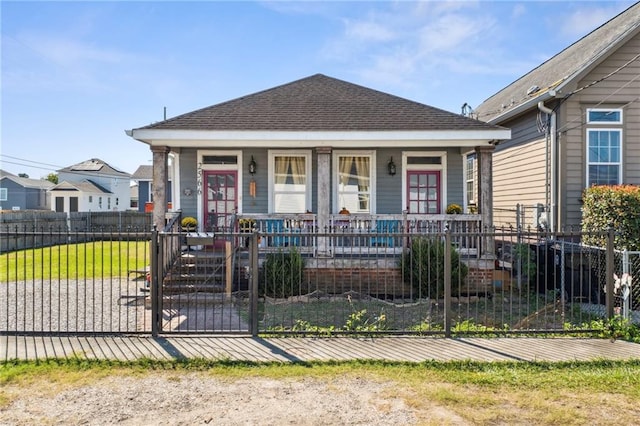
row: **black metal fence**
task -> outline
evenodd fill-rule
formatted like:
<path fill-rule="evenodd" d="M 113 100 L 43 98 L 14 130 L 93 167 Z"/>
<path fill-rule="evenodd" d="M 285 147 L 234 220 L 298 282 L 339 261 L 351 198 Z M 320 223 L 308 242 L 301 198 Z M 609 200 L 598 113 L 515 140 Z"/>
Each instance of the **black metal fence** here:
<path fill-rule="evenodd" d="M 30 248 L 0 253 L 0 334 L 51 333 L 90 334 L 243 333 L 252 334 L 431 334 L 448 336 L 467 334 L 502 335 L 524 333 L 561 333 L 591 330 L 595 322 L 621 314 L 637 321 L 638 296 L 632 284 L 627 299 L 614 279 L 614 275 L 634 275 L 634 266 L 625 268 L 622 256 L 614 251 L 612 233 L 605 248 L 588 247 L 580 243 L 583 234 L 526 233 L 513 231 L 418 233 L 352 233 L 335 230 L 327 233 L 184 233 L 177 226 L 168 231 L 134 232 L 0 231 L 0 238 L 13 239 Z M 332 251 L 300 250 L 298 242 L 321 242 Z M 475 251 L 462 250 L 468 240 L 483 242 Z M 353 238 L 375 240 L 376 244 L 353 244 Z M 268 239 L 288 242 L 277 247 L 264 243 Z M 494 256 L 487 256 L 486 247 L 492 247 Z"/>
<path fill-rule="evenodd" d="M 32 333 L 126 333 L 151 332 L 150 323 L 145 305 L 145 285 L 151 250 L 151 233 L 120 233 L 51 231 L 0 231 L 0 238 L 15 241 L 20 247 L 30 247 L 0 254 L 0 328 L 1 332 Z"/>

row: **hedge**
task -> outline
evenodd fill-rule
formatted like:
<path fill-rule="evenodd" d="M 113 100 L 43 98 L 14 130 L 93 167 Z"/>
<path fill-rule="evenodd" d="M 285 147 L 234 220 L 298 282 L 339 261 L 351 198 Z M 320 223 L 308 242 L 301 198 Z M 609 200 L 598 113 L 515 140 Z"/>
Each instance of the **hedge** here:
<path fill-rule="evenodd" d="M 618 185 L 616 186 L 593 186 L 586 189 L 583 194 L 583 201 L 582 230 L 585 234 L 582 241 L 586 244 L 600 246 L 606 246 L 605 237 L 588 233 L 607 231 L 610 227 L 615 230 L 614 248 L 634 251 L 640 249 L 640 187 L 629 185 Z"/>

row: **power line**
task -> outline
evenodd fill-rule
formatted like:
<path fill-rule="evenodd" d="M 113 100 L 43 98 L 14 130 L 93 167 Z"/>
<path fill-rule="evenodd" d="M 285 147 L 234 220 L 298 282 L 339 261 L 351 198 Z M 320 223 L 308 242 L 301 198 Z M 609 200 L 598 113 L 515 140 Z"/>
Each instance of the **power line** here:
<path fill-rule="evenodd" d="M 5 154 L 0 154 L 0 157 L 4 157 L 14 159 L 12 160 L 17 160 L 29 163 L 31 163 L 49 166 L 54 167 L 60 169 L 64 167 L 48 163 L 40 162 L 35 161 L 21 158 L 12 156 Z M 29 167 L 35 167 L 33 166 L 29 166 L 25 164 L 22 164 Z M 17 163 L 11 163 L 14 164 L 19 164 Z"/>
<path fill-rule="evenodd" d="M 20 166 L 33 168 L 40 169 L 52 172 L 55 172 L 60 169 L 62 169 L 65 167 L 58 166 L 48 163 L 39 162 L 31 160 L 24 159 L 17 157 L 11 156 L 4 154 L 0 154 L 0 157 L 5 157 L 24 162 L 42 165 L 51 167 L 45 167 L 12 161 L 2 160 L 3 163 L 19 165 Z M 64 173 L 73 174 L 78 176 L 82 176 L 90 178 L 94 178 L 98 175 L 115 177 L 118 175 L 112 174 L 105 174 L 98 171 L 93 173 L 88 173 L 84 171 L 69 170 L 65 170 Z M 125 171 L 120 173 L 126 173 Z M 54 167 L 55 169 L 49 168 Z"/>

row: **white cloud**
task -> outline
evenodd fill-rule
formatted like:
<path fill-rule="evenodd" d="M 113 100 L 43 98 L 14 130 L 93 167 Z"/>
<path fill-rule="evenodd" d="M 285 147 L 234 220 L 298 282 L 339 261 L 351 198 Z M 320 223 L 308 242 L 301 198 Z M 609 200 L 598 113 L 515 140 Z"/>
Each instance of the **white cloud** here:
<path fill-rule="evenodd" d="M 591 32 L 611 19 L 624 10 L 628 5 L 624 4 L 614 3 L 610 6 L 606 7 L 595 7 L 587 2 L 579 3 L 585 7 L 577 9 L 567 16 L 563 16 L 562 19 L 553 23 L 558 25 L 562 34 L 572 41 L 576 40 Z"/>
<path fill-rule="evenodd" d="M 35 53 L 42 58 L 65 67 L 82 65 L 96 62 L 101 63 L 120 63 L 133 58 L 133 56 L 117 50 L 93 45 L 74 39 L 68 39 L 54 36 L 50 34 L 45 35 L 39 34 L 30 34 L 21 38 L 21 43 L 27 46 Z"/>
<path fill-rule="evenodd" d="M 358 21 L 352 22 L 345 20 L 345 33 L 346 37 L 365 41 L 376 42 L 384 42 L 389 41 L 395 38 L 394 30 L 383 25 L 375 22 Z"/>
<path fill-rule="evenodd" d="M 434 73 L 446 73 L 454 67 L 456 71 L 473 67 L 493 72 L 495 59 L 484 54 L 492 32 L 496 31 L 496 19 L 482 11 L 475 2 L 459 2 L 397 2 L 370 10 L 360 19 L 342 19 L 343 31 L 327 43 L 322 53 L 325 60 L 342 62 L 352 71 L 362 76 L 368 81 L 395 81 L 400 82 L 417 75 L 423 76 L 424 70 L 430 70 Z"/>
<path fill-rule="evenodd" d="M 514 6 L 512 11 L 511 16 L 512 19 L 516 19 L 526 14 L 527 13 L 527 9 L 525 5 L 521 3 L 519 3 Z"/>
<path fill-rule="evenodd" d="M 420 44 L 422 53 L 443 51 L 455 55 L 458 48 L 465 50 L 470 46 L 477 45 L 477 36 L 486 31 L 494 25 L 493 19 L 482 16 L 475 18 L 458 14 L 450 14 L 440 17 L 435 21 L 426 23 L 419 31 L 420 37 Z"/>

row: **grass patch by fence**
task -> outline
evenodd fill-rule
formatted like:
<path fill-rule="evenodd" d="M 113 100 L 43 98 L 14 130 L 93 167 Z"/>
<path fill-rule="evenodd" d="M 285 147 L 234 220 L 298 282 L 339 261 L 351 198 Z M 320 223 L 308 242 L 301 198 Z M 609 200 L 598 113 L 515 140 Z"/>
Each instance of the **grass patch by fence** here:
<path fill-rule="evenodd" d="M 381 332 L 385 330 L 404 330 L 418 334 L 444 331 L 444 308 L 441 301 L 425 299 L 410 301 L 393 302 L 368 297 L 361 299 L 342 296 L 329 296 L 315 297 L 311 295 L 285 299 L 274 299 L 266 298 L 259 303 L 258 310 L 260 329 L 263 333 L 279 332 L 319 334 Z M 454 333 L 461 335 L 500 335 L 506 332 L 527 329 L 549 330 L 554 329 L 559 331 L 573 329 L 578 332 L 581 327 L 585 330 L 598 331 L 610 327 L 602 322 L 594 323 L 601 317 L 581 310 L 579 306 L 561 306 L 553 295 L 523 294 L 511 294 L 507 297 L 473 298 L 452 303 L 451 312 Z"/>
<path fill-rule="evenodd" d="M 127 276 L 129 271 L 142 270 L 150 264 L 149 241 L 116 241 L 94 241 L 83 243 L 61 245 L 32 249 L 20 250 L 0 255 L 0 282 L 7 282 L 27 280 L 72 279 L 91 277 L 108 277 Z"/>

